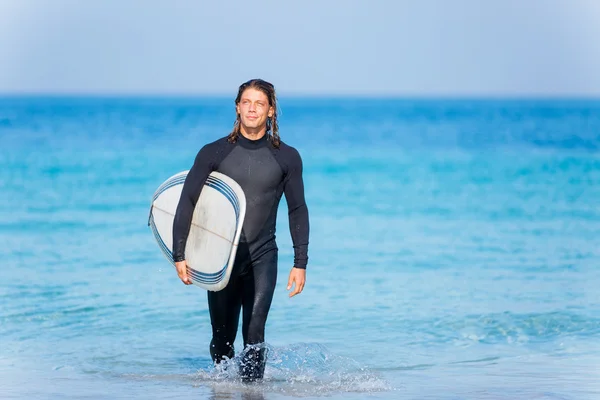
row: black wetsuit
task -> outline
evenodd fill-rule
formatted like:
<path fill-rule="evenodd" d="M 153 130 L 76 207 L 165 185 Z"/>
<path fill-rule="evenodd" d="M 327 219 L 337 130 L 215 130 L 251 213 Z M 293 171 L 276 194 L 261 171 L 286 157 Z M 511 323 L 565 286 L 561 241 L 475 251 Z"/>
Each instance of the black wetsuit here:
<path fill-rule="evenodd" d="M 279 148 L 275 148 L 269 135 L 253 141 L 246 138 L 240 134 L 236 142 L 231 143 L 224 137 L 206 145 L 200 150 L 186 179 L 175 217 L 173 231 L 173 256 L 175 261 L 185 261 L 185 247 L 194 208 L 207 177 L 213 171 L 221 172 L 235 180 L 243 188 L 246 198 L 246 213 L 236 259 L 228 285 L 222 291 L 208 291 L 208 299 L 213 335 L 210 347 L 211 356 L 216 363 L 226 356 L 230 358 L 234 355 L 233 344 L 237 333 L 240 310 L 243 306 L 242 330 L 244 346 L 264 343 L 265 326 L 272 299 L 277 277 L 277 249 L 275 234 L 277 211 L 281 197 L 285 193 L 289 214 L 289 222 L 294 251 L 294 267 L 306 269 L 309 232 L 308 210 L 305 202 L 301 158 L 297 150 L 281 142 Z M 262 378 L 264 370 L 264 350 L 254 346 L 250 346 L 245 353 L 246 357 L 242 362 L 242 378 L 253 379 Z"/>

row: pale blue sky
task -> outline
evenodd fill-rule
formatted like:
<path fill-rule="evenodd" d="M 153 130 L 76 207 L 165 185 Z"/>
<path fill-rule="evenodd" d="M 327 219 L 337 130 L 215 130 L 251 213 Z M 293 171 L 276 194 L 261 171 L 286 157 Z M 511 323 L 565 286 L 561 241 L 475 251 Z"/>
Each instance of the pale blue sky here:
<path fill-rule="evenodd" d="M 164 0 L 0 0 L 0 93 L 205 94 L 232 94 L 240 83 L 250 78 L 261 77 L 275 83 L 280 95 L 334 94 L 417 96 L 600 96 L 600 0 L 369 0 L 238 1 Z"/>

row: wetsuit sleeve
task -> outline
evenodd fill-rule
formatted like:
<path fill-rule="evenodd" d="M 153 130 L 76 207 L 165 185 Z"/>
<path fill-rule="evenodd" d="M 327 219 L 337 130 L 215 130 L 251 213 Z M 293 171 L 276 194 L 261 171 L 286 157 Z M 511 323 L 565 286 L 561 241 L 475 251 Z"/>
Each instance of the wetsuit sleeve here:
<path fill-rule="evenodd" d="M 309 227 L 309 220 L 308 209 L 305 201 L 303 177 L 302 178 L 303 167 L 301 158 L 297 150 L 290 148 L 291 152 L 288 162 L 288 169 L 286 178 L 284 185 L 284 192 L 288 206 L 289 224 L 294 251 L 294 267 L 305 269 L 307 265 L 308 257 Z"/>
<path fill-rule="evenodd" d="M 198 153 L 192 167 L 189 171 L 184 183 L 181 196 L 175 213 L 173 227 L 173 260 L 177 262 L 185 260 L 185 248 L 193 214 L 194 209 L 206 180 L 215 167 L 215 161 L 212 153 L 206 145 Z"/>

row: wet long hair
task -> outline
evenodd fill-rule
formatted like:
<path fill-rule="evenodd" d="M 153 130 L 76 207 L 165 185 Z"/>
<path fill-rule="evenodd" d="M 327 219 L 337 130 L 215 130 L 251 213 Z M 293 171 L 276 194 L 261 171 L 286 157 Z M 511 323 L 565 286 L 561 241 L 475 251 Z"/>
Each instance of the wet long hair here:
<path fill-rule="evenodd" d="M 261 79 L 252 79 L 240 85 L 235 102 L 236 107 L 238 105 L 245 90 L 250 88 L 258 90 L 262 92 L 267 96 L 270 107 L 273 107 L 273 116 L 267 118 L 266 132 L 274 147 L 278 148 L 280 144 L 279 132 L 277 119 L 278 115 L 276 92 L 274 86 L 270 83 Z M 232 130 L 227 139 L 230 143 L 235 143 L 238 137 L 241 133 L 240 120 L 240 115 L 236 112 L 236 119 Z"/>

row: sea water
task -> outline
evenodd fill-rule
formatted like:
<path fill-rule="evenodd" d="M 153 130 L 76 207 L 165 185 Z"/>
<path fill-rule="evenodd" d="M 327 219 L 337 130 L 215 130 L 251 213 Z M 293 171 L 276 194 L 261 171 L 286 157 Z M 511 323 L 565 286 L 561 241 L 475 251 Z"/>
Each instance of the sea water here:
<path fill-rule="evenodd" d="M 183 285 L 160 251 L 146 222 L 153 191 L 170 175 L 189 168 L 201 146 L 230 132 L 234 117 L 233 98 L 198 98 L 4 97 L 0 103 L 0 399 L 204 399 L 282 399 L 287 398 L 388 399 L 600 399 L 600 101 L 585 100 L 281 98 L 280 133 L 283 140 L 298 149 L 304 162 L 304 179 L 311 226 L 306 288 L 302 294 L 289 299 L 286 285 L 293 258 L 285 198 L 281 202 L 276 230 L 280 257 L 278 281 L 265 332 L 269 357 L 263 383 L 243 385 L 234 371 L 242 347 L 240 334 L 235 342 L 238 357 L 215 369 L 207 348 L 212 334 L 204 290 Z"/>

